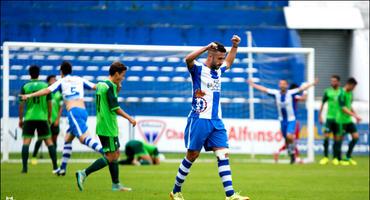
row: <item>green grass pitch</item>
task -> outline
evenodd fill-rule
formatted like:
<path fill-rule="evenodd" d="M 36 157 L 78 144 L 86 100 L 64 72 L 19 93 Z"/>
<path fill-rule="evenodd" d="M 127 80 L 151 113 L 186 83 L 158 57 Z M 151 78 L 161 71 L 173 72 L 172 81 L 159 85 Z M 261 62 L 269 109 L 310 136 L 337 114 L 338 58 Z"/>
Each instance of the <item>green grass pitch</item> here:
<path fill-rule="evenodd" d="M 40 163 L 34 166 L 30 165 L 28 174 L 21 174 L 21 163 L 1 163 L 1 200 L 11 197 L 15 200 L 34 199 L 80 199 L 92 200 L 99 199 L 129 199 L 138 200 L 142 199 L 159 200 L 169 199 L 169 193 L 172 189 L 175 177 L 179 163 L 163 163 L 158 166 L 120 166 L 120 179 L 122 183 L 133 188 L 133 192 L 112 192 L 109 172 L 107 168 L 89 176 L 84 185 L 85 189 L 82 193 L 77 188 L 74 171 L 87 167 L 88 163 L 70 163 L 66 177 L 58 177 L 51 174 L 51 163 Z M 321 166 L 317 163 L 301 165 L 271 164 L 240 162 L 241 155 L 231 155 L 231 165 L 233 176 L 234 189 L 250 196 L 252 200 L 310 200 L 314 199 L 321 200 L 369 200 L 369 157 L 357 157 L 358 166 L 335 166 L 331 165 Z M 194 164 L 183 186 L 183 193 L 186 200 L 211 200 L 224 199 L 222 184 L 217 172 L 217 162 L 203 162 L 199 162 Z M 173 155 L 169 157 L 181 159 L 182 155 Z M 211 155 L 204 155 L 199 159 L 211 158 Z"/>

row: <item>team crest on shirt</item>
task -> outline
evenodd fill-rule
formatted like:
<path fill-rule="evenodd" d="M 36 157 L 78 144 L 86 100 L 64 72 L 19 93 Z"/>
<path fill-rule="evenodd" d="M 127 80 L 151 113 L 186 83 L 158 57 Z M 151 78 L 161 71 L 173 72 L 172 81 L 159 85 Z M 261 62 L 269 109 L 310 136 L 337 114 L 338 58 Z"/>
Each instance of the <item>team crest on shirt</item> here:
<path fill-rule="evenodd" d="M 194 94 L 195 97 L 193 101 L 194 101 L 193 104 L 194 105 L 193 108 L 194 109 L 196 113 L 200 113 L 206 110 L 207 106 L 207 102 L 203 97 L 205 96 L 205 92 L 200 89 L 197 89 Z"/>
<path fill-rule="evenodd" d="M 158 120 L 140 120 L 137 125 L 139 130 L 139 132 L 142 137 L 145 141 L 146 143 L 153 144 L 157 144 L 162 135 L 163 134 L 166 127 L 166 123 L 162 121 Z"/>

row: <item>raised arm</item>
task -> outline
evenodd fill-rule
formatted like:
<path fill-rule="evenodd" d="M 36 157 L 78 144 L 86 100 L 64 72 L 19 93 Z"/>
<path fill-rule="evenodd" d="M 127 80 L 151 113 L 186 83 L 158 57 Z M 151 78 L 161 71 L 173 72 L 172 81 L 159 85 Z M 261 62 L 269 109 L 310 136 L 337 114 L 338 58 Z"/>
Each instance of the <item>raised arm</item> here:
<path fill-rule="evenodd" d="M 317 77 L 314 82 L 303 85 L 299 88 L 299 92 L 302 92 L 317 84 L 319 81 L 319 80 Z"/>
<path fill-rule="evenodd" d="M 185 57 L 185 61 L 189 70 L 190 69 L 194 66 L 194 60 L 199 57 L 199 56 L 207 51 L 212 49 L 216 49 L 217 47 L 217 45 L 213 42 L 209 44 L 208 45 L 201 48 L 190 53 Z"/>
<path fill-rule="evenodd" d="M 268 92 L 268 88 L 265 87 L 257 84 L 255 83 L 250 79 L 248 79 L 247 83 L 253 87 L 254 88 L 261 91 L 262 92 L 266 93 Z"/>
<path fill-rule="evenodd" d="M 47 95 L 51 93 L 51 90 L 49 88 L 45 88 L 45 89 L 40 90 L 36 92 L 29 94 L 21 94 L 20 96 L 22 100 L 27 100 L 29 98 L 42 96 Z"/>
<path fill-rule="evenodd" d="M 239 36 L 235 35 L 234 34 L 231 40 L 232 41 L 232 45 L 231 49 L 226 58 L 225 61 L 227 69 L 231 69 L 230 68 L 233 63 L 237 53 L 237 49 L 239 44 L 241 40 Z"/>

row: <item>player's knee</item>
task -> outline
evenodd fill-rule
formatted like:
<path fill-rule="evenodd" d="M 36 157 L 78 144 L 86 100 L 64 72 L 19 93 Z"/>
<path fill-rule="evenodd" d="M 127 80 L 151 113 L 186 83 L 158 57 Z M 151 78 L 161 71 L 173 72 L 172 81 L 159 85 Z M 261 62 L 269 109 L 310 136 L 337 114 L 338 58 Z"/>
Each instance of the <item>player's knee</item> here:
<path fill-rule="evenodd" d="M 226 149 L 219 149 L 214 151 L 214 152 L 216 156 L 219 160 L 223 160 L 228 159 L 229 155 L 229 150 L 225 148 Z"/>
<path fill-rule="evenodd" d="M 195 151 L 188 151 L 186 157 L 188 160 L 192 162 L 196 160 L 199 156 L 199 152 Z"/>

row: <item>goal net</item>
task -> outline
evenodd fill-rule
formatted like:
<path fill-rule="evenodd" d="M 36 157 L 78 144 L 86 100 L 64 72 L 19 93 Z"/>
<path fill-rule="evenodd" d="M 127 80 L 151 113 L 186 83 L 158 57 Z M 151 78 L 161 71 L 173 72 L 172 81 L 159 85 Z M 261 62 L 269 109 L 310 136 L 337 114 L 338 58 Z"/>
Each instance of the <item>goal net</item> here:
<path fill-rule="evenodd" d="M 67 60 L 73 64 L 73 73 L 93 82 L 97 82 L 107 78 L 110 64 L 114 61 L 120 61 L 129 67 L 119 95 L 119 102 L 122 108 L 137 119 L 138 125 L 134 128 L 130 127 L 127 121 L 119 119 L 121 150 L 129 139 L 137 139 L 156 144 L 161 152 L 184 152 L 183 136 L 186 123 L 186 118 L 191 108 L 192 94 L 191 78 L 183 61 L 186 54 L 201 47 L 193 46 L 163 46 L 129 45 L 81 44 L 59 43 L 8 42 L 4 42 L 2 48 L 2 111 L 1 152 L 3 161 L 19 159 L 22 143 L 21 130 L 18 126 L 18 97 L 21 86 L 29 80 L 28 67 L 35 64 L 40 66 L 40 80 L 45 80 L 48 75 L 59 75 L 59 67 L 62 61 Z M 237 56 L 231 69 L 222 78 L 222 94 L 221 98 L 224 122 L 228 132 L 231 152 L 247 154 L 266 154 L 270 155 L 284 143 L 280 135 L 276 109 L 273 99 L 264 94 L 251 89 L 246 82 L 249 77 L 266 87 L 277 88 L 278 79 L 285 79 L 292 83 L 300 84 L 314 81 L 314 50 L 310 48 L 275 48 L 239 47 Z M 314 88 L 310 88 L 307 93 L 307 100 L 298 107 L 298 118 L 301 123 L 301 137 L 298 142 L 300 150 L 304 153 L 306 162 L 314 161 Z M 89 116 L 88 125 L 90 134 L 95 134 L 95 114 L 94 91 L 87 91 L 85 100 Z M 63 138 L 68 127 L 65 110 L 60 125 L 61 131 L 58 137 L 57 150 L 61 152 L 63 144 Z M 80 157 L 87 158 L 96 154 L 75 140 L 73 144 L 72 160 L 77 152 L 87 152 Z M 206 53 L 199 60 L 204 62 Z M 30 151 L 34 151 L 32 141 Z"/>

